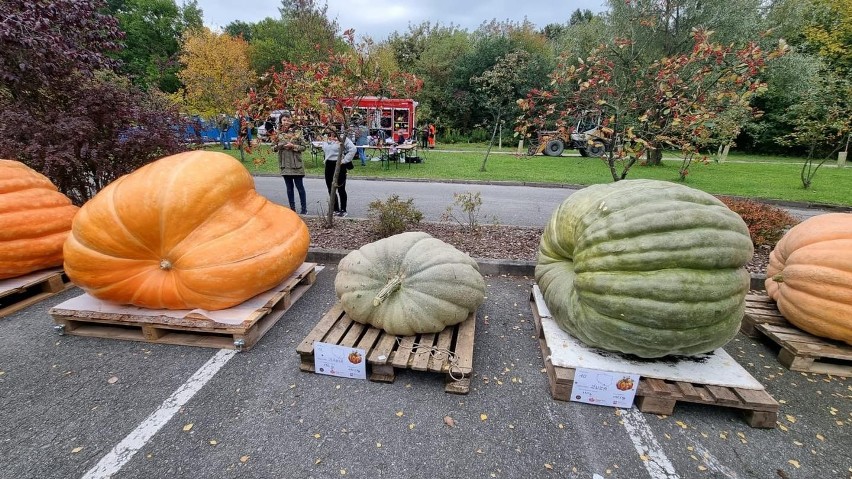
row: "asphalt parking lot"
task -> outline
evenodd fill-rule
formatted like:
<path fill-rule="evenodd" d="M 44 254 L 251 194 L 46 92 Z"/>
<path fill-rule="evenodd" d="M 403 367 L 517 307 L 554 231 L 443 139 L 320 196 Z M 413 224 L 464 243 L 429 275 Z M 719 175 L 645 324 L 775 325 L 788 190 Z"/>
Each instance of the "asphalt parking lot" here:
<path fill-rule="evenodd" d="M 773 345 L 739 335 L 725 348 L 782 404 L 777 429 L 752 429 L 735 409 L 679 403 L 671 417 L 551 399 L 529 305 L 531 278 L 519 276 L 487 276 L 488 298 L 478 312 L 472 386 L 469 395 L 445 394 L 443 375 L 402 370 L 392 385 L 300 372 L 296 346 L 334 303 L 333 281 L 336 269 L 332 263 L 318 274 L 316 282 L 254 348 L 248 352 L 57 335 L 48 312 L 51 306 L 82 293 L 75 287 L 0 320 L 0 391 L 0 454 L 4 459 L 1 478 L 163 477 L 272 478 L 493 478 L 852 478 L 852 379 L 790 372 L 778 363 Z"/>

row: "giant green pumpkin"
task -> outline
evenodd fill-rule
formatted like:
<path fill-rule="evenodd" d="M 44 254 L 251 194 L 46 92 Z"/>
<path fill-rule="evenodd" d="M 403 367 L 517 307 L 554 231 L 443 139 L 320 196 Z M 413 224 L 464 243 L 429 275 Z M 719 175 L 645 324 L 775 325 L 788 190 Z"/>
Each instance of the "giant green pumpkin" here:
<path fill-rule="evenodd" d="M 652 180 L 624 180 L 616 183 L 590 186 L 571 195 L 555 211 L 542 236 L 535 276 L 551 314 L 560 327 L 590 346 L 651 358 L 669 355 L 692 355 L 711 351 L 725 344 L 737 333 L 744 310 L 744 299 L 751 279 L 743 267 L 753 256 L 753 248 L 747 227 L 740 217 L 711 195 L 679 184 Z"/>
<path fill-rule="evenodd" d="M 340 261 L 334 287 L 343 309 L 352 320 L 384 330 L 390 334 L 404 336 L 422 333 L 435 333 L 465 320 L 484 301 L 485 285 L 476 262 L 464 253 L 424 232 L 407 232 L 376 241 L 351 252 Z"/>

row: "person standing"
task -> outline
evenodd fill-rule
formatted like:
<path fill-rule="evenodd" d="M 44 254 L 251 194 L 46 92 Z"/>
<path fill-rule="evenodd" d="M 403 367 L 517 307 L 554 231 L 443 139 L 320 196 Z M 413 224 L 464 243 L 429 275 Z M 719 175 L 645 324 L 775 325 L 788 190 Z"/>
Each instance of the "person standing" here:
<path fill-rule="evenodd" d="M 435 145 L 435 141 L 436 129 L 433 123 L 429 123 L 428 128 L 428 148 L 430 149 L 434 149 Z"/>
<path fill-rule="evenodd" d="M 348 170 L 353 168 L 352 159 L 354 158 L 357 149 L 354 143 L 349 139 L 348 135 L 344 135 L 344 142 L 342 147 L 336 131 L 330 128 L 326 140 L 321 143 L 325 159 L 325 180 L 329 194 L 331 194 L 335 168 L 338 159 L 342 158 L 337 179 L 337 189 L 332 206 L 335 216 L 344 217 L 349 216 L 346 210 L 347 206 L 347 194 L 345 188 L 346 178 Z"/>
<path fill-rule="evenodd" d="M 278 155 L 280 171 L 285 181 L 287 196 L 290 208 L 295 211 L 295 200 L 294 189 L 298 191 L 300 200 L 300 214 L 306 214 L 306 194 L 303 182 L 305 174 L 305 168 L 302 158 L 302 153 L 306 148 L 306 142 L 300 131 L 296 129 L 291 121 L 285 120 L 281 124 L 277 141 L 272 150 L 277 151 Z"/>
<path fill-rule="evenodd" d="M 418 131 L 419 138 L 420 142 L 420 147 L 424 149 L 428 148 L 428 143 L 429 131 L 428 124 L 423 125 L 422 129 Z"/>
<path fill-rule="evenodd" d="M 355 144 L 357 148 L 357 152 L 360 160 L 361 166 L 366 166 L 366 148 L 369 144 L 370 130 L 365 124 L 359 123 L 356 128 L 355 135 Z"/>

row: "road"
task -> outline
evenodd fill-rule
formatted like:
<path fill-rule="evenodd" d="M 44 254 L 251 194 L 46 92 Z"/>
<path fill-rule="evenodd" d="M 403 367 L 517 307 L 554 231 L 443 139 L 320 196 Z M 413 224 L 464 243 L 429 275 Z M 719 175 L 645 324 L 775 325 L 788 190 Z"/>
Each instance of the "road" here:
<path fill-rule="evenodd" d="M 367 217 L 369 203 L 377 199 L 384 200 L 395 193 L 403 200 L 413 197 L 415 207 L 423 213 L 425 221 L 438 222 L 448 206 L 454 205 L 454 193 L 479 193 L 482 201 L 479 222 L 484 223 L 496 223 L 515 226 L 540 227 L 546 224 L 555 208 L 572 193 L 577 191 L 577 187 L 530 186 L 509 184 L 457 183 L 360 179 L 349 178 L 347 182 L 349 216 L 361 218 Z M 256 187 L 259 192 L 276 203 L 288 205 L 283 178 L 276 176 L 255 176 Z M 328 197 L 324 179 L 307 176 L 304 181 L 309 205 L 309 214 L 316 214 L 324 209 Z M 802 220 L 827 210 L 796 204 L 778 205 Z"/>

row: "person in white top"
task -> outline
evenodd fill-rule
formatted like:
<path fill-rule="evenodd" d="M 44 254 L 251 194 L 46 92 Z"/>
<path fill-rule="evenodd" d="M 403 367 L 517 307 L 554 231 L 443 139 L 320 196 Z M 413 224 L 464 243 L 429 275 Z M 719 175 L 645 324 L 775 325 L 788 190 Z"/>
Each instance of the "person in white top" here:
<path fill-rule="evenodd" d="M 356 153 L 357 149 L 355 145 L 347 135 L 344 135 L 344 141 L 342 150 L 342 160 L 337 179 L 338 188 L 334 200 L 333 208 L 335 216 L 347 217 L 347 194 L 345 188 L 346 178 L 348 170 L 353 168 L 352 160 Z M 341 156 L 341 144 L 336 131 L 329 128 L 325 141 L 321 142 L 321 147 L 324 153 L 325 161 L 325 181 L 330 195 L 337 161 Z"/>

